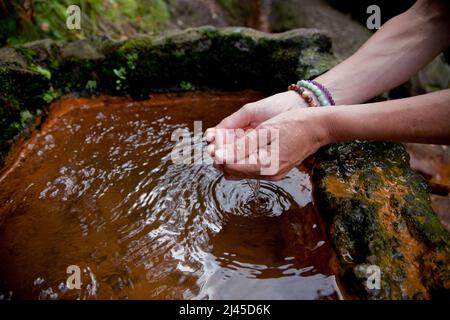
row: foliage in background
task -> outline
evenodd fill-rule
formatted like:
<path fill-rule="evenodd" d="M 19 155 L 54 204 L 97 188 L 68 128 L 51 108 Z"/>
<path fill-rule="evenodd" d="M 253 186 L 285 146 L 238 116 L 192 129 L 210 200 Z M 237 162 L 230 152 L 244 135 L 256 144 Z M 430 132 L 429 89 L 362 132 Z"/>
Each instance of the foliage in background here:
<path fill-rule="evenodd" d="M 139 32 L 151 32 L 169 20 L 170 16 L 166 2 L 162 0 L 14 0 L 8 1 L 0 0 L 0 45 L 17 44 L 44 38 L 49 38 L 57 40 L 70 40 L 87 38 L 98 35 L 102 35 L 114 39 L 122 39 Z M 73 4 L 80 6 L 81 10 L 81 30 L 70 30 L 66 27 L 67 7 Z"/>
<path fill-rule="evenodd" d="M 234 0 L 217 0 L 217 2 L 228 14 L 234 23 L 238 25 L 243 23 L 245 24 L 249 22 L 251 15 L 251 10 L 250 1 Z"/>

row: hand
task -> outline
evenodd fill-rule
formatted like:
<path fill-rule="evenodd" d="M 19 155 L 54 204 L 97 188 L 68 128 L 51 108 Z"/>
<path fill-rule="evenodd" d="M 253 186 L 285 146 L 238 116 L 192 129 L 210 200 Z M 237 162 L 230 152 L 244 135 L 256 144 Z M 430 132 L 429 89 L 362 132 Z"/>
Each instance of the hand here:
<path fill-rule="evenodd" d="M 224 172 L 227 179 L 251 178 L 271 180 L 278 180 L 282 178 L 294 167 L 300 164 L 305 158 L 314 153 L 322 146 L 327 144 L 331 141 L 328 129 L 327 120 L 328 108 L 310 108 L 306 109 L 291 109 L 261 123 L 254 129 L 250 129 L 242 136 L 216 150 L 214 158 L 216 163 L 224 163 L 217 168 Z M 278 135 L 272 134 L 265 144 L 258 140 L 258 133 L 264 130 L 271 132 L 277 131 Z M 274 168 L 270 174 L 262 174 L 262 168 Z M 275 158 L 278 163 L 269 163 Z M 279 156 L 274 156 L 274 152 Z M 255 164 L 250 164 L 252 160 Z"/>
<path fill-rule="evenodd" d="M 248 130 L 252 128 L 255 128 L 263 122 L 280 114 L 287 111 L 299 108 L 304 108 L 308 107 L 307 103 L 295 92 L 291 91 L 286 91 L 255 102 L 244 105 L 243 107 L 231 115 L 221 121 L 216 127 L 207 129 L 205 134 L 207 140 L 210 144 L 208 147 L 208 153 L 212 156 L 214 156 L 214 150 L 222 147 L 225 142 L 225 138 L 229 141 L 234 141 L 236 137 L 230 135 L 232 132 L 216 129 L 241 129 Z"/>

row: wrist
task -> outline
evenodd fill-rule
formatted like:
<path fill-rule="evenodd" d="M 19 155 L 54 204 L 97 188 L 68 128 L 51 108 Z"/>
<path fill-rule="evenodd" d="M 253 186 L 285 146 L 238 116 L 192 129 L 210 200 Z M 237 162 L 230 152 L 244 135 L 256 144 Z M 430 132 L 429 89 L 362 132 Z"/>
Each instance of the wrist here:
<path fill-rule="evenodd" d="M 319 147 L 326 146 L 324 145 L 332 144 L 337 142 L 335 138 L 334 130 L 334 120 L 332 115 L 334 112 L 333 107 L 326 107 L 324 108 L 318 108 L 313 110 L 316 111 L 315 119 L 313 122 L 315 127 L 317 131 L 316 135 L 318 136 Z"/>
<path fill-rule="evenodd" d="M 333 144 L 339 142 L 353 140 L 362 140 L 369 139 L 372 137 L 367 134 L 371 126 L 371 122 L 367 119 L 373 119 L 375 115 L 373 113 L 371 109 L 369 109 L 362 105 L 348 106 L 341 106 L 343 105 L 330 108 L 327 109 L 322 118 L 323 123 L 322 125 L 326 128 L 327 136 L 327 144 Z"/>
<path fill-rule="evenodd" d="M 297 111 L 298 128 L 305 128 L 305 134 L 308 134 L 312 139 L 315 145 L 316 150 L 323 146 L 334 143 L 336 142 L 333 136 L 333 121 L 330 115 L 333 111 L 331 107 L 322 107 L 318 108 L 310 108 Z"/>
<path fill-rule="evenodd" d="M 341 77 L 335 77 L 335 72 L 330 71 L 314 79 L 317 82 L 321 84 L 328 90 L 332 97 L 336 105 L 346 105 L 353 104 L 361 102 L 358 98 L 355 99 L 356 94 L 355 94 L 354 90 L 351 90 L 351 87 L 345 84 Z"/>
<path fill-rule="evenodd" d="M 297 93 L 290 90 L 283 93 L 287 96 L 289 96 L 290 101 L 292 101 L 292 107 L 295 108 L 309 108 L 308 103 L 306 103 L 304 99 Z"/>

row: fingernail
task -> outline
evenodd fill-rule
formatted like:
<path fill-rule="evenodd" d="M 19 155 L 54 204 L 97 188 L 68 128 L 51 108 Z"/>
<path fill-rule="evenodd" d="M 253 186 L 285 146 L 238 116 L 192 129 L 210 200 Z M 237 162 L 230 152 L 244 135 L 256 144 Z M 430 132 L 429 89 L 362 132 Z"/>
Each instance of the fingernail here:
<path fill-rule="evenodd" d="M 207 149 L 207 153 L 211 156 L 214 157 L 215 152 L 214 151 L 215 147 L 212 143 L 212 145 L 208 145 Z"/>
<path fill-rule="evenodd" d="M 205 137 L 206 135 L 206 141 L 211 142 L 214 140 L 215 134 L 213 130 L 212 129 L 208 129 L 206 132 Z"/>
<path fill-rule="evenodd" d="M 225 151 L 224 149 L 220 149 L 215 151 L 214 157 L 223 162 L 225 158 Z"/>

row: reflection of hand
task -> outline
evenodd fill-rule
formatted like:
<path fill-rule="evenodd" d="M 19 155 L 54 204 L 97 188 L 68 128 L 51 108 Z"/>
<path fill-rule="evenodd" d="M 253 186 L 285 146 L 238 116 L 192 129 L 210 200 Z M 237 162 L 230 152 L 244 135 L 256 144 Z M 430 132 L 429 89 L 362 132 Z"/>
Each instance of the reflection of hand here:
<path fill-rule="evenodd" d="M 251 103 L 245 105 L 240 109 L 220 122 L 215 128 L 209 128 L 206 132 L 206 138 L 210 144 L 208 148 L 208 152 L 212 157 L 214 154 L 214 150 L 222 147 L 224 143 L 226 134 L 227 141 L 234 141 L 235 137 L 231 131 L 227 133 L 215 129 L 242 129 L 246 130 L 258 127 L 261 123 L 282 113 L 294 109 L 308 106 L 305 101 L 295 92 L 291 91 L 281 93 L 276 94 L 267 98 Z"/>
<path fill-rule="evenodd" d="M 292 168 L 298 165 L 307 157 L 315 152 L 330 141 L 323 115 L 328 111 L 323 108 L 316 108 L 298 109 L 294 108 L 279 114 L 246 131 L 242 136 L 235 136 L 225 144 L 215 149 L 214 155 L 215 163 L 223 163 L 216 167 L 225 173 L 225 177 L 229 179 L 248 178 L 254 178 L 272 180 L 278 180 L 285 176 Z M 272 132 L 279 132 L 265 142 L 258 141 L 258 133 L 265 131 Z M 272 163 L 267 163 L 277 158 L 276 170 L 268 175 L 261 174 L 261 167 L 274 167 Z M 262 115 L 254 114 L 247 119 L 251 123 L 253 119 L 261 119 Z M 278 152 L 278 157 L 271 156 L 271 152 Z M 251 164 L 251 159 L 256 160 L 256 164 Z M 267 116 L 263 108 L 263 116 Z"/>

